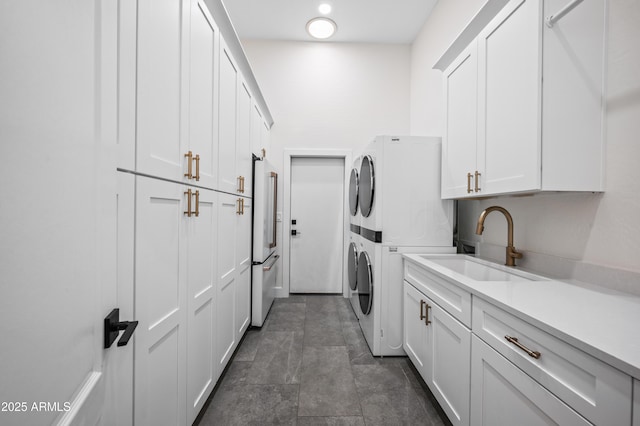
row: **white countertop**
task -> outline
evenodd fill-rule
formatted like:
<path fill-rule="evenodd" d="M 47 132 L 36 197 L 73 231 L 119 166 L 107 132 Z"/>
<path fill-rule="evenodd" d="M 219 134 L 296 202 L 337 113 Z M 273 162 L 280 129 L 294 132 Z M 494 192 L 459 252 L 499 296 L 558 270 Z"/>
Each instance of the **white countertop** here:
<path fill-rule="evenodd" d="M 403 254 L 404 259 L 427 268 L 448 281 L 468 291 L 475 297 L 479 297 L 532 324 L 616 368 L 640 380 L 640 297 L 589 284 L 562 280 L 524 281 L 475 281 L 417 255 Z M 497 265 L 493 263 L 474 258 L 477 262 L 493 266 Z"/>

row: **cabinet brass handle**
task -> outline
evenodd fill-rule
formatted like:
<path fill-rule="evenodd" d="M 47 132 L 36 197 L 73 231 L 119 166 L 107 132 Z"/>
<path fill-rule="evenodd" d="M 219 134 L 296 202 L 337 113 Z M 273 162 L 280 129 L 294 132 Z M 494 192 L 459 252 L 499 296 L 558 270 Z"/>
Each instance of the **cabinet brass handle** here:
<path fill-rule="evenodd" d="M 481 175 L 482 174 L 477 171 L 475 171 L 475 192 L 479 192 L 481 189 L 479 186 L 479 178 Z"/>
<path fill-rule="evenodd" d="M 471 180 L 473 175 L 471 173 L 467 173 L 467 193 L 471 193 L 472 192 L 471 185 Z"/>
<path fill-rule="evenodd" d="M 195 216 L 198 217 L 199 215 L 199 190 L 196 190 L 195 193 Z"/>
<path fill-rule="evenodd" d="M 237 178 L 238 188 L 237 186 L 237 191 L 238 193 L 242 193 L 243 192 L 242 187 L 242 176 L 238 176 Z"/>
<path fill-rule="evenodd" d="M 430 323 L 431 325 L 431 320 L 429 320 L 429 310 L 431 307 L 429 304 L 425 303 L 426 308 L 425 313 L 425 324 L 427 327 Z"/>
<path fill-rule="evenodd" d="M 241 198 L 241 214 L 244 215 L 245 209 L 245 205 L 244 207 L 245 201 L 244 197 L 242 200 Z"/>
<path fill-rule="evenodd" d="M 243 199 L 239 198 L 237 200 L 237 209 L 236 213 L 239 215 L 242 214 L 241 209 L 241 204 L 242 200 Z"/>
<path fill-rule="evenodd" d="M 420 319 L 421 321 L 426 318 L 423 312 L 423 308 L 426 303 L 425 301 L 421 299 L 420 302 Z"/>
<path fill-rule="evenodd" d="M 200 179 L 200 157 L 198 153 L 195 157 L 196 166 L 195 179 L 197 181 L 201 180 Z"/>
<path fill-rule="evenodd" d="M 241 190 L 243 191 L 241 191 L 244 195 L 245 189 L 245 178 L 246 177 L 242 176 L 241 183 Z"/>
<path fill-rule="evenodd" d="M 191 209 L 191 203 L 192 193 L 191 189 L 189 189 L 183 194 L 187 196 L 187 211 L 184 212 L 185 215 L 187 215 L 187 217 L 191 217 L 192 214 Z"/>
<path fill-rule="evenodd" d="M 193 178 L 192 169 L 192 164 L 193 156 L 192 151 L 187 151 L 189 152 L 183 156 L 188 159 L 187 161 L 188 171 L 183 175 L 189 179 L 191 179 Z"/>
<path fill-rule="evenodd" d="M 541 353 L 537 351 L 533 351 L 529 349 L 520 343 L 519 343 L 517 338 L 506 335 L 505 334 L 505 339 L 519 348 L 525 352 L 530 356 L 536 359 L 538 359 L 541 357 Z"/>

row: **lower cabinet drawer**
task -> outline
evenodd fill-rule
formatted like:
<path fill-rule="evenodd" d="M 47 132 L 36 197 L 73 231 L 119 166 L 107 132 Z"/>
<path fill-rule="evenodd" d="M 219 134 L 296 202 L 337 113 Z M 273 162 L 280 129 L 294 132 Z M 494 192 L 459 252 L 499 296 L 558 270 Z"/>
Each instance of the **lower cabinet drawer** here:
<path fill-rule="evenodd" d="M 632 408 L 632 381 L 631 377 L 542 330 L 479 298 L 474 298 L 472 319 L 473 333 L 479 337 L 531 377 L 587 419 L 595 424 L 608 425 L 630 425 Z"/>
<path fill-rule="evenodd" d="M 405 261 L 405 265 L 404 278 L 410 283 L 440 306 L 451 315 L 467 327 L 471 328 L 471 293 L 453 284 L 420 266 L 415 265 L 412 261 Z"/>
<path fill-rule="evenodd" d="M 528 426 L 547 425 L 554 424 L 572 426 L 586 426 L 591 424 L 576 412 L 493 349 L 476 336 L 472 334 L 471 381 L 471 426 L 524 425 Z"/>

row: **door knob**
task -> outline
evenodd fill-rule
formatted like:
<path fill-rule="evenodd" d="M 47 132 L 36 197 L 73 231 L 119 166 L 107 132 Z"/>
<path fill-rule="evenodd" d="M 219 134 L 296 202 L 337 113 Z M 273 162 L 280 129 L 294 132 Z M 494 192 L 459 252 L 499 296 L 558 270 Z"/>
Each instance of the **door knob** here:
<path fill-rule="evenodd" d="M 116 308 L 111 311 L 104 320 L 104 349 L 109 348 L 117 338 L 120 330 L 126 330 L 118 341 L 117 346 L 123 346 L 127 344 L 139 322 L 137 321 L 119 321 L 119 309 Z"/>

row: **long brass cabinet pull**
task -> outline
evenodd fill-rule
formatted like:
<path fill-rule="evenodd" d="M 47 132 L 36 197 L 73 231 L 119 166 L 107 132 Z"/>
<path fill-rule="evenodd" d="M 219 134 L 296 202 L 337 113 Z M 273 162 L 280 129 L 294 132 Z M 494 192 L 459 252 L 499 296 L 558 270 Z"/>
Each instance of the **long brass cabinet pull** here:
<path fill-rule="evenodd" d="M 237 210 L 236 212 L 238 215 L 242 215 L 243 213 L 243 207 L 244 201 L 242 198 L 238 198 L 237 201 Z"/>
<path fill-rule="evenodd" d="M 191 209 L 192 206 L 191 205 L 192 193 L 191 189 L 189 189 L 183 194 L 187 196 L 187 211 L 184 212 L 185 215 L 187 215 L 187 217 L 191 217 L 192 214 Z"/>
<path fill-rule="evenodd" d="M 196 166 L 195 179 L 197 181 L 201 180 L 200 179 L 200 157 L 198 153 L 195 157 Z"/>
<path fill-rule="evenodd" d="M 479 178 L 481 175 L 482 174 L 477 171 L 475 171 L 475 192 L 477 192 L 481 191 L 481 188 L 479 186 Z"/>
<path fill-rule="evenodd" d="M 505 339 L 519 348 L 525 352 L 530 356 L 536 359 L 538 359 L 541 357 L 541 353 L 537 351 L 533 351 L 529 349 L 520 343 L 516 337 L 512 337 L 507 335 L 505 335 Z"/>
<path fill-rule="evenodd" d="M 193 178 L 192 169 L 192 165 L 193 155 L 192 151 L 187 151 L 189 152 L 183 156 L 188 159 L 187 161 L 187 165 L 188 169 L 187 173 L 186 173 L 183 175 L 189 179 L 191 179 Z"/>
<path fill-rule="evenodd" d="M 245 178 L 243 175 L 241 178 L 241 192 L 244 193 L 245 191 Z"/>
<path fill-rule="evenodd" d="M 238 181 L 238 185 L 237 192 L 239 193 L 243 193 L 244 191 L 243 186 L 243 176 L 238 176 L 237 181 Z"/>
<path fill-rule="evenodd" d="M 471 193 L 472 192 L 471 185 L 471 180 L 473 175 L 471 173 L 467 173 L 467 193 Z"/>
<path fill-rule="evenodd" d="M 244 211 L 245 209 L 244 207 L 245 201 L 244 197 L 242 200 L 241 198 L 241 214 L 244 215 Z"/>
<path fill-rule="evenodd" d="M 426 317 L 425 316 L 423 312 L 423 307 L 425 304 L 424 300 L 421 299 L 420 302 L 420 320 L 422 320 Z"/>
<path fill-rule="evenodd" d="M 426 308 L 425 315 L 425 324 L 427 327 L 430 323 L 431 325 L 431 320 L 429 320 L 429 310 L 431 307 L 429 304 L 425 303 Z"/>
<path fill-rule="evenodd" d="M 199 190 L 196 190 L 195 193 L 195 216 L 198 217 L 199 217 Z"/>

